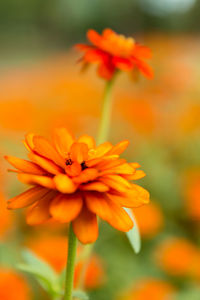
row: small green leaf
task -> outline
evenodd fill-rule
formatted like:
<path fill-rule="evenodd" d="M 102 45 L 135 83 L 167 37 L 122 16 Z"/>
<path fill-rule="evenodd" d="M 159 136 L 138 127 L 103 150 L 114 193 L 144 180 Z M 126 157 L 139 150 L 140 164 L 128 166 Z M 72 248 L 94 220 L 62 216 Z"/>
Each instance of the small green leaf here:
<path fill-rule="evenodd" d="M 88 295 L 84 292 L 80 290 L 74 290 L 72 294 L 73 296 L 73 298 L 77 298 L 83 300 L 89 300 L 89 299 Z"/>
<path fill-rule="evenodd" d="M 129 215 L 133 221 L 134 225 L 132 229 L 127 232 L 126 233 L 127 236 L 132 247 L 136 254 L 138 254 L 140 252 L 141 248 L 141 241 L 140 234 L 136 219 L 133 213 L 130 209 L 126 208 L 124 208 Z"/>
<path fill-rule="evenodd" d="M 53 296 L 57 295 L 61 293 L 61 285 L 60 287 L 59 277 L 56 272 L 52 269 L 50 265 L 49 265 L 30 251 L 29 250 L 26 250 L 22 251 L 22 256 L 25 262 L 26 263 L 18 264 L 18 269 L 33 275 L 39 283 L 49 294 Z"/>

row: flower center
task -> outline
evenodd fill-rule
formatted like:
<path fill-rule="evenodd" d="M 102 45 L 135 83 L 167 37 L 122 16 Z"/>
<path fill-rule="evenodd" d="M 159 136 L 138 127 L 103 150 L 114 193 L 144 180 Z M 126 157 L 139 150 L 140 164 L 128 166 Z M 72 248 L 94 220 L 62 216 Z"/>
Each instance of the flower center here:
<path fill-rule="evenodd" d="M 67 159 L 65 163 L 67 166 L 69 165 L 73 165 L 71 164 L 73 163 L 71 159 Z"/>

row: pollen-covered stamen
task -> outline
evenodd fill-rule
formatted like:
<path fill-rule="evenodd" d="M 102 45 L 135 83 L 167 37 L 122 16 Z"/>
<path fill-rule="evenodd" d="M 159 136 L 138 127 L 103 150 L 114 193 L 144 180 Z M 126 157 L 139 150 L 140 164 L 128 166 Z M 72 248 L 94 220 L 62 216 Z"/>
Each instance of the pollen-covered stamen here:
<path fill-rule="evenodd" d="M 71 159 L 69 159 L 71 158 L 67 159 L 65 163 L 67 165 L 65 166 L 72 165 L 72 163 L 73 163 Z"/>

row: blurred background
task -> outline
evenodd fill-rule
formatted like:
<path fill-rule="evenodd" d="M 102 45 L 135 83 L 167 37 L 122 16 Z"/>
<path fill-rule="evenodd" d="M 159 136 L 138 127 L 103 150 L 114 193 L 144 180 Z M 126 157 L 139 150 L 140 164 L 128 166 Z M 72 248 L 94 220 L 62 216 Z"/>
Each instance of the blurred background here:
<path fill-rule="evenodd" d="M 0 300 L 12 300 L 49 299 L 33 278 L 16 270 L 15 266 L 21 259 L 20 250 L 27 247 L 49 263 L 58 273 L 64 268 L 66 257 L 66 229 L 62 226 L 48 224 L 34 228 L 27 227 L 24 220 L 24 212 L 11 212 L 6 210 L 5 200 L 24 190 L 13 175 L 6 172 L 8 165 L 4 162 L 3 155 L 7 154 L 22 157 L 26 155 L 22 142 L 25 133 L 31 131 L 48 135 L 54 126 L 65 125 L 77 134 L 87 133 L 95 137 L 98 127 L 104 81 L 95 75 L 96 69 L 92 68 L 84 74 L 80 72 L 78 61 L 81 55 L 74 50 L 73 44 L 86 41 L 85 34 L 90 27 L 100 31 L 108 26 L 119 33 L 132 36 L 152 49 L 153 57 L 151 64 L 155 72 L 155 77 L 151 82 L 141 77 L 135 83 L 125 74 L 120 75 L 114 89 L 115 101 L 110 139 L 114 144 L 127 137 L 132 142 L 125 155 L 128 160 L 139 162 L 148 176 L 138 182 L 151 192 L 151 204 L 134 210 L 142 237 L 142 251 L 135 255 L 125 236 L 115 231 L 105 224 L 101 225 L 100 235 L 95 247 L 95 254 L 89 265 L 85 285 L 89 292 L 91 300 L 162 300 L 166 299 L 185 300 L 200 300 L 200 127 L 200 36 L 200 0 L 92 0 L 42 0 L 0 0 L 0 6 L 0 201 Z M 18 296 L 9 288 L 11 284 L 19 292 Z M 77 278 L 82 265 L 77 265 Z"/>

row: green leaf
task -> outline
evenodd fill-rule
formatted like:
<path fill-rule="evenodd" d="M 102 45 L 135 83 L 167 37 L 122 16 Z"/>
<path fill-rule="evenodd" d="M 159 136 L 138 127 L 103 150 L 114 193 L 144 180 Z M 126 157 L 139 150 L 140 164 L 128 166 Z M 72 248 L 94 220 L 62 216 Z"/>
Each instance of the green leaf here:
<path fill-rule="evenodd" d="M 57 295 L 61 293 L 61 288 L 60 284 L 59 277 L 55 271 L 53 270 L 49 264 L 45 262 L 30 251 L 29 250 L 26 250 L 22 251 L 22 256 L 25 262 L 26 263 L 18 264 L 18 269 L 33 275 L 39 283 L 49 294 L 53 296 Z"/>
<path fill-rule="evenodd" d="M 136 219 L 133 213 L 130 209 L 126 208 L 124 208 L 129 215 L 133 221 L 134 225 L 132 229 L 130 231 L 126 232 L 126 234 L 132 247 L 136 254 L 138 254 L 140 252 L 141 248 L 141 241 L 140 234 Z"/>
<path fill-rule="evenodd" d="M 89 299 L 88 295 L 84 292 L 80 290 L 74 290 L 72 294 L 73 298 L 77 298 L 83 300 L 89 300 Z"/>

